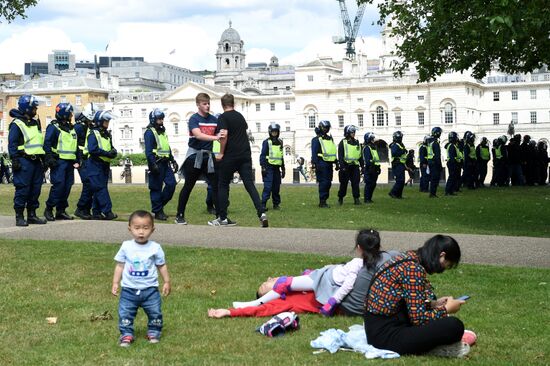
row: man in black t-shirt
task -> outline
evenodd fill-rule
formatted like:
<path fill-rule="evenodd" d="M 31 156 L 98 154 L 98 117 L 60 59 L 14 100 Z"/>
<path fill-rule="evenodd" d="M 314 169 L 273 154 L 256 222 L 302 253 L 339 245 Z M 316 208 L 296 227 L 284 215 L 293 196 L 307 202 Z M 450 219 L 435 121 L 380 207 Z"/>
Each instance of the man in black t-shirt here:
<path fill-rule="evenodd" d="M 218 179 L 219 218 L 209 221 L 209 225 L 214 226 L 235 226 L 237 223 L 227 218 L 227 212 L 229 185 L 234 173 L 238 172 L 248 193 L 254 204 L 262 227 L 268 227 L 268 219 L 262 207 L 260 198 L 257 190 L 254 184 L 254 180 L 252 174 L 252 162 L 250 145 L 247 132 L 248 126 L 242 114 L 234 110 L 234 96 L 231 94 L 225 94 L 221 99 L 222 106 L 224 113 L 219 116 L 218 123 L 218 129 L 224 130 L 226 137 L 220 140 L 220 153 L 215 157 L 219 164 L 217 169 Z"/>

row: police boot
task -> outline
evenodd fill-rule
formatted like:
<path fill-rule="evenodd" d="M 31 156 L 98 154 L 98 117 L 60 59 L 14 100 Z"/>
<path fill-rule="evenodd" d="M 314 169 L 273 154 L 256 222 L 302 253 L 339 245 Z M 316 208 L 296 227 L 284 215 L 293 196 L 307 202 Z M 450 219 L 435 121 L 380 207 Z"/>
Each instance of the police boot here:
<path fill-rule="evenodd" d="M 59 220 L 73 220 L 74 218 L 74 217 L 70 215 L 64 210 L 60 211 L 56 211 L 56 215 L 55 218 Z"/>
<path fill-rule="evenodd" d="M 27 220 L 28 224 L 46 224 L 47 222 L 46 220 L 39 218 L 36 214 L 36 209 L 29 209 L 28 207 L 27 211 L 28 217 L 27 215 Z"/>
<path fill-rule="evenodd" d="M 158 211 L 160 212 L 155 213 L 155 218 L 156 220 L 165 221 L 169 218 L 168 217 L 164 212 L 163 210 Z"/>
<path fill-rule="evenodd" d="M 339 197 L 338 199 L 338 203 L 340 206 L 343 205 L 343 197 Z"/>
<path fill-rule="evenodd" d="M 22 208 L 17 208 L 16 210 L 15 208 L 16 218 L 16 226 L 26 227 L 28 224 L 24 217 L 24 209 Z"/>
<path fill-rule="evenodd" d="M 319 207 L 322 208 L 327 208 L 331 207 L 326 203 L 326 200 L 321 200 L 319 204 Z"/>
<path fill-rule="evenodd" d="M 359 198 L 354 198 L 354 204 L 357 205 L 361 205 L 361 202 Z"/>
<path fill-rule="evenodd" d="M 91 220 L 92 218 L 92 217 L 88 210 L 77 208 L 75 211 L 74 215 L 84 220 Z"/>
<path fill-rule="evenodd" d="M 44 215 L 47 221 L 55 221 L 55 218 L 53 212 L 53 208 L 51 207 L 46 207 L 45 212 L 44 210 Z"/>
<path fill-rule="evenodd" d="M 103 214 L 102 220 L 113 220 L 117 218 L 119 216 L 117 215 L 111 211 L 107 212 L 109 213 Z"/>

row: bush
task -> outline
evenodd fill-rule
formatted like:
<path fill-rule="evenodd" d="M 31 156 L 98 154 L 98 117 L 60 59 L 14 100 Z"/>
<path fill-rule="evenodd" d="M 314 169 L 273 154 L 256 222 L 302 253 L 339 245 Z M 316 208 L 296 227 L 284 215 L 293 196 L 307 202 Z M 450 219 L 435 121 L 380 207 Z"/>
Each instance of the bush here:
<path fill-rule="evenodd" d="M 124 163 L 124 161 L 128 156 L 132 162 L 133 165 L 140 166 L 147 165 L 147 160 L 145 154 L 146 153 L 138 153 L 136 154 L 128 154 L 126 155 L 118 154 L 116 158 L 114 158 L 111 162 L 111 166 L 120 166 L 122 160 L 122 166 Z"/>

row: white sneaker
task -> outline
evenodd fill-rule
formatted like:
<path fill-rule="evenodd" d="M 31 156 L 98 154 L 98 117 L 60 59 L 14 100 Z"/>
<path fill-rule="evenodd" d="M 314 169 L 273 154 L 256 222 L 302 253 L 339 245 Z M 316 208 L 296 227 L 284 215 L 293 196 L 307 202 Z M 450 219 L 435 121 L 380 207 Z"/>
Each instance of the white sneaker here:
<path fill-rule="evenodd" d="M 228 218 L 225 219 L 220 221 L 220 226 L 236 226 L 237 224 L 237 223 L 233 221 Z"/>
<path fill-rule="evenodd" d="M 261 227 L 263 227 L 265 228 L 269 226 L 268 221 L 267 215 L 264 213 L 262 213 L 259 219 L 261 223 Z"/>
<path fill-rule="evenodd" d="M 213 226 L 220 226 L 220 220 L 219 218 L 215 218 L 215 219 L 208 221 L 208 225 Z"/>
<path fill-rule="evenodd" d="M 460 341 L 452 344 L 438 346 L 427 353 L 428 355 L 432 355 L 436 356 L 445 357 L 462 358 L 468 354 L 470 350 L 470 346 L 466 343 Z"/>

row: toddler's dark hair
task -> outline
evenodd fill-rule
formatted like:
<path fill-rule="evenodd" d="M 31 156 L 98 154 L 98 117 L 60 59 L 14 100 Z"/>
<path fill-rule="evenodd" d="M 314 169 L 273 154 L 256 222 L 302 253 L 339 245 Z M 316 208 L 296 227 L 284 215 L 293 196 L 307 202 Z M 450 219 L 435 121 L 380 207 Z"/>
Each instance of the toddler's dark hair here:
<path fill-rule="evenodd" d="M 152 225 L 154 225 L 154 218 L 152 214 L 148 211 L 144 210 L 136 210 L 129 216 L 129 220 L 128 222 L 130 226 L 131 224 L 133 219 L 136 217 L 144 218 L 147 217 L 150 219 Z"/>
<path fill-rule="evenodd" d="M 371 229 L 363 229 L 358 232 L 356 239 L 356 246 L 358 246 L 362 249 L 363 255 L 364 265 L 369 270 L 374 268 L 376 264 L 380 257 L 380 237 L 378 231 Z"/>

